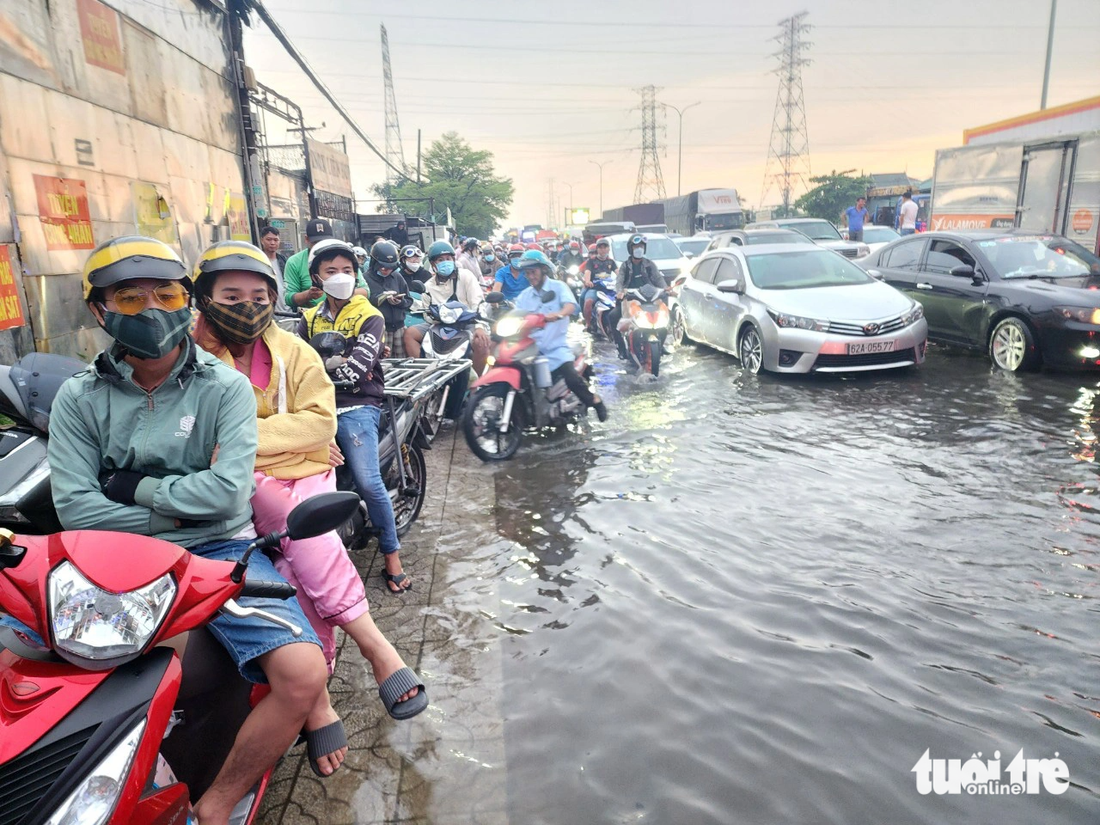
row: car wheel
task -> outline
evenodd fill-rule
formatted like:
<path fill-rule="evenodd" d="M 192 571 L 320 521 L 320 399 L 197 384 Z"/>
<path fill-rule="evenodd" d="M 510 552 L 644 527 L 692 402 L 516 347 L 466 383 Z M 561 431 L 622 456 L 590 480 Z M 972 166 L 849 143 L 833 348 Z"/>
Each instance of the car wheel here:
<path fill-rule="evenodd" d="M 1001 369 L 1012 372 L 1023 371 L 1033 371 L 1041 365 L 1041 356 L 1032 331 L 1024 321 L 1015 317 L 1006 317 L 998 323 L 991 334 L 989 344 L 989 354 L 994 365 Z"/>
<path fill-rule="evenodd" d="M 738 349 L 739 359 L 743 368 L 753 374 L 758 374 L 762 367 L 762 342 L 759 332 L 756 327 L 750 324 L 741 334 Z"/>
<path fill-rule="evenodd" d="M 684 341 L 686 334 L 686 325 L 680 308 L 677 306 L 672 309 L 668 341 L 672 347 L 679 347 Z"/>

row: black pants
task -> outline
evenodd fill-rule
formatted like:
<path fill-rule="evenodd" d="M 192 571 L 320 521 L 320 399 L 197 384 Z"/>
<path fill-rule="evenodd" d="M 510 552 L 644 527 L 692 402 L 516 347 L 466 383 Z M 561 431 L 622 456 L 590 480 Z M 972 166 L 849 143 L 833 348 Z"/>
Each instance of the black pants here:
<path fill-rule="evenodd" d="M 590 390 L 586 380 L 576 372 L 572 362 L 566 362 L 554 370 L 550 375 L 555 381 L 563 379 L 570 390 L 588 407 L 594 406 L 596 402 L 593 394 Z"/>
<path fill-rule="evenodd" d="M 615 307 L 608 312 L 608 325 L 610 329 L 612 338 L 618 349 L 620 356 L 624 358 L 628 358 L 627 346 L 625 340 L 617 328 L 622 316 L 622 301 L 617 300 Z"/>

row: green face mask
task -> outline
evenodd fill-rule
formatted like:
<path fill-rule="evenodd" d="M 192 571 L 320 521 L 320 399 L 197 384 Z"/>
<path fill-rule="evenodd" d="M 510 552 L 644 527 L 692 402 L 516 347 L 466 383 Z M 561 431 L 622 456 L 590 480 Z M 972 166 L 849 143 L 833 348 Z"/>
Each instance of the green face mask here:
<path fill-rule="evenodd" d="M 154 359 L 163 357 L 177 347 L 187 334 L 192 319 L 191 308 L 185 307 L 175 311 L 156 309 L 147 309 L 135 315 L 126 315 L 108 311 L 104 312 L 103 329 L 133 356 L 144 359 Z"/>

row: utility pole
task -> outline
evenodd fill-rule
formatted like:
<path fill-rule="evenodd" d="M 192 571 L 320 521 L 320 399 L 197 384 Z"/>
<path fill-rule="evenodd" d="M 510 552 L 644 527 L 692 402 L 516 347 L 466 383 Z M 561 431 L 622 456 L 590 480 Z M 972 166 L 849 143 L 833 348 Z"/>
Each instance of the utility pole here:
<path fill-rule="evenodd" d="M 696 102 L 684 107 L 682 110 L 669 104 L 663 103 L 661 105 L 666 108 L 672 108 L 678 115 L 679 121 L 678 144 L 678 167 L 677 190 L 677 196 L 681 195 L 682 163 L 682 139 L 683 113 L 693 107 L 701 104 L 701 102 Z"/>
<path fill-rule="evenodd" d="M 247 8 L 238 1 L 230 4 L 229 27 L 231 57 L 238 100 L 238 124 L 243 156 L 242 163 L 246 206 L 249 216 L 249 226 L 252 242 L 259 242 L 258 222 L 260 210 L 266 213 L 265 190 L 261 176 L 256 135 L 257 131 L 245 77 L 242 18 L 247 15 Z"/>
<path fill-rule="evenodd" d="M 803 21 L 809 12 L 802 12 L 779 22 L 782 33 L 773 39 L 780 43 L 780 49 L 773 56 L 779 59 L 780 64 L 773 72 L 781 78 L 775 106 L 768 159 L 760 203 L 762 207 L 773 185 L 781 197 L 784 216 L 790 212 L 793 192 L 798 184 L 805 186 L 810 175 L 808 140 L 801 74 L 801 68 L 811 62 L 804 54 L 811 44 L 802 37 L 811 27 Z"/>
<path fill-rule="evenodd" d="M 563 183 L 564 186 L 568 187 L 569 191 L 569 210 L 572 210 L 573 206 L 573 187 L 571 183 Z"/>
<path fill-rule="evenodd" d="M 613 162 L 613 160 L 604 161 L 603 163 L 592 160 L 587 161 L 599 167 L 599 193 L 600 215 L 602 219 L 603 213 L 603 180 L 602 182 L 603 167 L 605 164 L 609 164 Z"/>
<path fill-rule="evenodd" d="M 665 198 L 665 191 L 658 153 L 661 148 L 657 138 L 655 86 L 650 85 L 637 90 L 642 98 L 641 108 L 642 118 L 642 152 L 634 198 L 634 203 L 642 203 L 649 192 L 652 196 L 651 200 Z"/>
<path fill-rule="evenodd" d="M 546 228 L 549 229 L 553 226 L 556 212 L 555 213 L 554 192 L 554 179 L 550 178 L 548 181 L 548 200 L 547 223 Z"/>
<path fill-rule="evenodd" d="M 1043 79 L 1040 109 L 1045 109 L 1047 105 L 1048 89 L 1050 72 L 1051 68 L 1057 0 L 1051 0 L 1050 17 L 1049 22 L 1044 74 Z"/>
<path fill-rule="evenodd" d="M 417 133 L 417 185 L 419 186 L 421 182 L 421 129 L 418 128 Z"/>

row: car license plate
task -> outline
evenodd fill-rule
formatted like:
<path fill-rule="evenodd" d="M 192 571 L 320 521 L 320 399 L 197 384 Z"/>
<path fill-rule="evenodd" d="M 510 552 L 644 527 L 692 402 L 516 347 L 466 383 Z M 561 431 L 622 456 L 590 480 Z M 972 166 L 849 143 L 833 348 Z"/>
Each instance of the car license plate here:
<path fill-rule="evenodd" d="M 848 355 L 854 355 L 875 354 L 880 353 L 893 352 L 896 348 L 896 341 L 889 341 L 864 342 L 848 344 Z"/>

